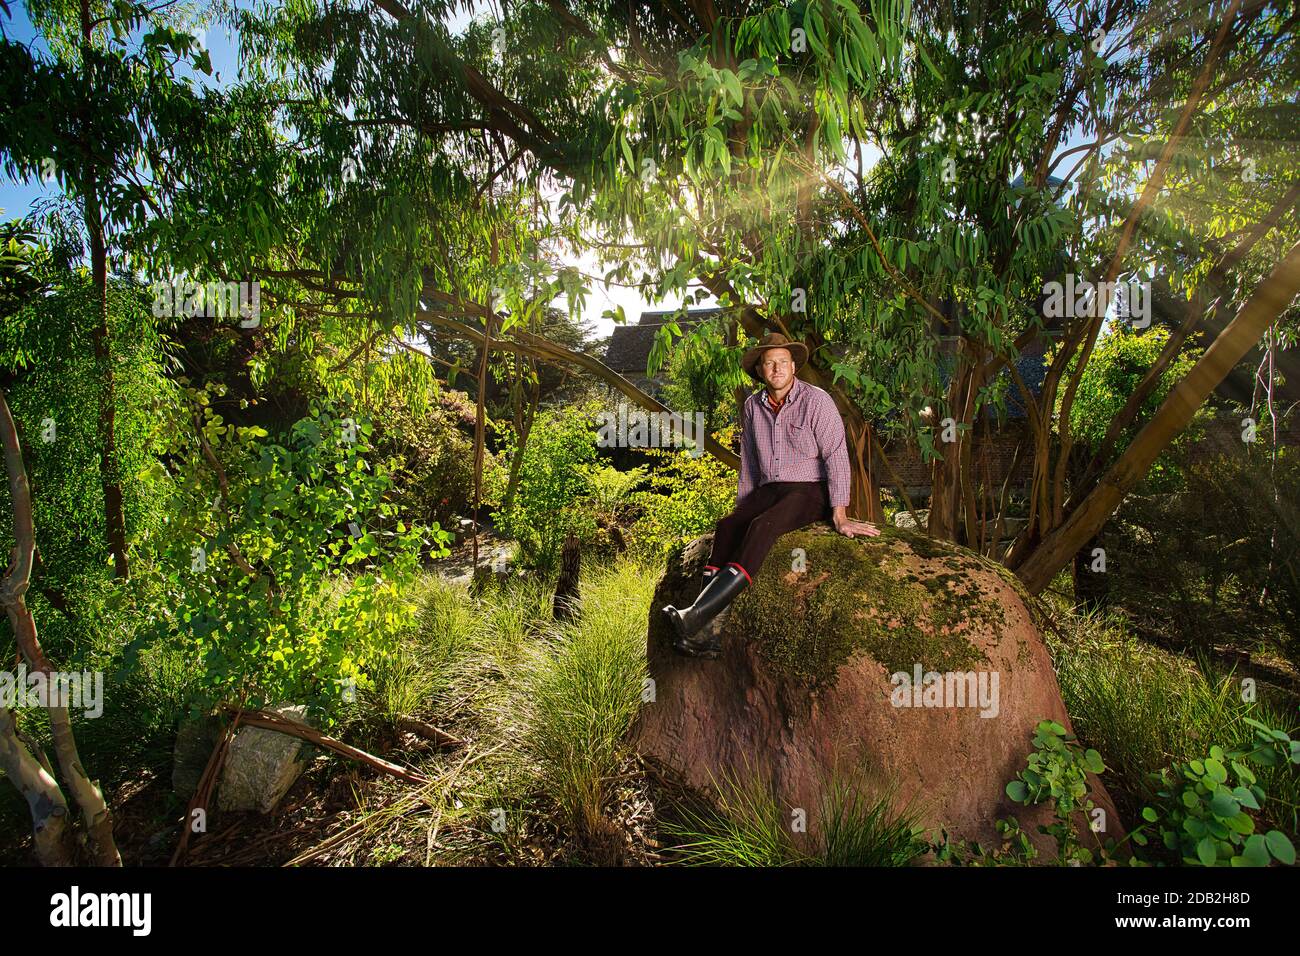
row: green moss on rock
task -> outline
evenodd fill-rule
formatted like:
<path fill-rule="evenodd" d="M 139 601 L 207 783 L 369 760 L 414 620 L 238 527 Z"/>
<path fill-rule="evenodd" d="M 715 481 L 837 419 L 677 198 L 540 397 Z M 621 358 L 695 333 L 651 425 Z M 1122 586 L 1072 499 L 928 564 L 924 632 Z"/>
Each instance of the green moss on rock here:
<path fill-rule="evenodd" d="M 996 599 L 983 593 L 967 573 L 972 554 L 954 545 L 896 529 L 885 529 L 879 537 L 844 538 L 820 524 L 781 536 L 755 580 L 736 601 L 725 627 L 754 643 L 762 656 L 779 672 L 821 688 L 834 680 L 839 667 L 858 654 L 868 654 L 891 672 L 910 671 L 919 662 L 926 671 L 968 670 L 988 661 L 986 655 L 967 636 L 973 629 L 1005 626 L 1005 611 Z M 908 552 L 927 559 L 944 559 L 945 573 L 919 576 L 904 562 Z M 788 557 L 795 548 L 806 553 L 806 570 L 792 571 Z"/>

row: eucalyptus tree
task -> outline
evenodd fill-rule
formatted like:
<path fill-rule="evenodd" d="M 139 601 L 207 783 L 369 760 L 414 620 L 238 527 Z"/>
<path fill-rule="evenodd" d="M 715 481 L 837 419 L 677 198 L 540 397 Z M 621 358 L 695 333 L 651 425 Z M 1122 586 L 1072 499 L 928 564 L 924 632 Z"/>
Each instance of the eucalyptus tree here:
<path fill-rule="evenodd" d="M 44 686 L 46 693 L 35 698 L 47 710 L 55 756 L 63 781 L 81 810 L 94 864 L 114 867 L 122 864 L 113 835 L 111 814 L 98 783 L 90 778 L 82 764 L 67 704 L 57 687 L 67 679 L 54 672 L 40 640 L 36 620 L 26 600 L 37 558 L 34 509 L 21 440 L 6 395 L 16 371 L 36 360 L 16 313 L 48 289 L 53 272 L 48 251 L 38 244 L 28 222 L 12 222 L 0 227 L 0 454 L 3 458 L 12 523 L 6 533 L 13 541 L 6 572 L 0 580 L 0 600 L 13 634 L 17 653 L 37 682 L 8 680 L 10 690 L 0 702 L 0 767 L 27 801 L 32 818 L 34 851 L 42 865 L 71 865 L 78 862 L 68 802 L 50 764 L 40 747 L 21 733 L 14 712 L 13 689 L 26 699 L 29 690 Z"/>
<path fill-rule="evenodd" d="M 161 213 L 155 180 L 163 164 L 157 130 L 193 110 L 192 90 L 176 76 L 179 62 L 210 73 L 210 58 L 195 36 L 168 23 L 160 13 L 172 5 L 121 0 L 32 0 L 26 6 L 45 48 L 18 42 L 6 34 L 0 43 L 0 155 L 7 173 L 16 177 L 42 177 L 74 195 L 81 209 L 93 285 L 98 298 L 99 320 L 92 337 L 99 382 L 99 462 L 107 540 L 117 576 L 126 577 L 129 569 L 122 485 L 115 435 L 115 373 L 109 324 L 109 277 L 115 232 L 130 233 Z"/>
<path fill-rule="evenodd" d="M 1042 390 L 1032 394 L 1015 362 L 1044 333 L 1043 290 L 1063 273 L 1108 284 L 1165 269 L 1191 284 L 1207 274 L 1232 278 L 1217 314 L 1237 313 L 1168 401 L 1197 404 L 1291 304 L 1296 277 L 1284 252 L 1295 223 L 1285 171 L 1267 140 L 1291 138 L 1296 16 L 1287 4 L 1257 0 L 1190 6 L 1177 0 L 1011 1 L 911 5 L 903 0 L 699 4 L 517 3 L 456 33 L 447 24 L 470 4 L 361 0 L 271 7 L 240 14 L 248 83 L 229 97 L 251 111 L 259 97 L 274 119 L 233 130 L 232 143 L 256 136 L 266 150 L 202 154 L 186 186 L 196 209 L 247 179 L 210 173 L 243 165 L 284 186 L 261 216 L 263 274 L 299 284 L 285 299 L 284 328 L 324 330 L 322 355 L 351 354 L 346 344 L 431 330 L 463 337 L 482 347 L 574 362 L 613 381 L 609 371 L 553 345 L 528 322 L 559 294 L 580 305 L 588 285 L 555 255 L 561 245 L 600 253 L 615 280 L 667 299 L 704 287 L 724 306 L 711 347 L 733 357 L 746 337 L 777 329 L 809 345 L 808 379 L 830 391 L 845 418 L 854 458 L 853 511 L 879 517 L 879 487 L 891 471 L 881 438 L 909 438 L 935 459 L 930 532 L 975 543 L 998 516 L 973 464 L 975 424 L 1013 390 L 1029 413 L 1030 523 L 1006 558 L 1036 591 L 1087 541 L 1188 416 L 1164 404 L 1118 460 L 1103 456 L 1080 488 L 1068 487 L 1071 405 L 1105 321 L 1108 291 L 1063 317 Z M 1227 232 L 1194 203 L 1215 186 L 1193 182 L 1193 156 L 1234 157 L 1257 173 Z M 1255 233 L 1267 238 L 1232 256 L 1215 242 Z M 1120 432 L 1136 425 L 1140 402 L 1115 421 Z M 669 323 L 651 361 L 666 356 L 675 331 Z"/>

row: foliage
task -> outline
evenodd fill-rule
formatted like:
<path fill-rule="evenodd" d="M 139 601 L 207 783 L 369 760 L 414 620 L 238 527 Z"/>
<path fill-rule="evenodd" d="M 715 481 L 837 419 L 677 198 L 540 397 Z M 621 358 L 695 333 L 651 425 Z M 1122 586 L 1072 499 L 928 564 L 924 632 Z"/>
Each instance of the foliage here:
<path fill-rule="evenodd" d="M 98 378 L 90 334 L 98 322 L 94 289 L 85 272 L 57 273 L 50 293 L 33 299 L 6 323 L 5 338 L 14 378 L 8 397 L 24 443 L 24 456 L 34 493 L 34 516 L 45 581 L 66 589 L 83 576 L 102 572 L 107 551 L 99 461 Z M 164 376 L 166 339 L 150 315 L 140 290 L 125 282 L 111 282 L 109 289 L 109 323 L 115 380 L 114 422 L 117 470 L 134 475 L 147 467 L 161 447 L 151 409 L 156 402 L 166 401 L 174 388 Z M 144 482 L 127 482 L 122 486 L 127 531 L 134 539 L 159 523 L 167 489 Z M 0 490 L 0 508 L 8 508 L 8 486 Z"/>
<path fill-rule="evenodd" d="M 711 456 L 696 457 L 686 452 L 663 449 L 645 449 L 640 452 L 649 457 L 656 466 L 648 476 L 649 489 L 633 493 L 632 499 L 640 507 L 640 514 L 630 530 L 633 549 L 642 554 L 662 557 L 677 541 L 693 538 L 714 530 L 717 521 L 734 508 L 737 485 L 736 471 Z M 729 426 L 713 436 L 726 446 L 735 439 L 736 426 Z"/>
<path fill-rule="evenodd" d="M 1140 845 L 1148 844 L 1144 829 L 1155 829 L 1165 850 L 1185 864 L 1208 866 L 1268 866 L 1273 861 L 1292 866 L 1296 860 L 1295 847 L 1284 832 L 1274 829 L 1260 835 L 1250 811 L 1260 811 L 1267 797 L 1249 764 L 1272 767 L 1289 763 L 1300 766 L 1300 741 L 1292 740 L 1288 734 L 1247 717 L 1246 721 L 1254 730 L 1253 746 L 1225 751 L 1221 746 L 1211 746 L 1208 757 L 1177 764 L 1160 773 L 1156 802 L 1141 811 L 1146 824 L 1130 835 Z"/>
<path fill-rule="evenodd" d="M 1042 720 L 1036 726 L 1033 740 L 1034 752 L 1029 755 L 1026 767 L 1006 787 L 1006 793 L 1014 802 L 1027 806 L 1035 806 L 1049 800 L 1055 816 L 1054 823 L 1039 826 L 1039 832 L 1053 837 L 1056 844 L 1058 862 L 1087 864 L 1093 861 L 1094 853 L 1079 842 L 1072 817 L 1077 812 L 1083 812 L 1092 825 L 1101 811 L 1089 797 L 1091 788 L 1086 773 L 1101 774 L 1105 768 L 1100 754 L 1094 749 L 1084 749 L 1075 736 L 1053 720 Z M 1115 850 L 1115 838 L 1108 838 L 1102 853 L 1103 859 Z M 1017 825 L 1013 817 L 1008 834 L 1014 836 Z"/>
<path fill-rule="evenodd" d="M 592 488 L 582 468 L 596 459 L 596 434 L 592 424 L 594 405 L 583 408 L 544 409 L 537 413 L 520 464 L 517 490 L 510 508 L 496 512 L 496 530 L 518 541 L 524 564 L 547 572 L 557 565 L 564 540 L 570 533 L 587 542 L 597 533 L 593 516 L 579 504 Z M 508 478 L 508 465 L 518 453 L 518 440 L 513 431 L 505 430 L 499 466 L 484 474 L 485 501 L 500 504 Z"/>
<path fill-rule="evenodd" d="M 1080 810 L 1093 819 L 1100 812 L 1091 801 L 1086 773 L 1101 774 L 1106 769 L 1098 751 L 1084 748 L 1062 725 L 1050 720 L 1039 721 L 1027 765 L 1006 787 L 1006 794 L 1015 802 L 1031 807 L 1049 801 L 1054 812 L 1054 823 L 1039 826 L 1038 831 L 1055 839 L 1058 863 L 1076 865 L 1115 861 L 1118 848 L 1130 839 L 1137 848 L 1151 844 L 1146 831 L 1154 828 L 1169 856 L 1167 861 L 1195 865 L 1267 866 L 1273 860 L 1292 866 L 1297 856 L 1288 835 L 1277 829 L 1258 835 L 1250 811 L 1260 811 L 1267 796 L 1248 765 L 1275 766 L 1288 763 L 1300 764 L 1300 742 L 1253 719 L 1245 718 L 1254 731 L 1254 747 L 1225 751 L 1215 744 L 1206 759 L 1179 763 L 1152 776 L 1159 781 L 1155 804 L 1142 808 L 1143 824 L 1132 830 L 1122 842 L 1109 837 L 1097 855 L 1079 843 L 1072 818 Z M 931 848 L 940 862 L 1029 863 L 1038 855 L 1014 816 L 997 822 L 1005 846 L 989 854 L 976 843 L 955 847 L 946 836 Z M 1145 861 L 1135 855 L 1129 859 L 1129 865 L 1142 865 Z M 1237 779 L 1232 785 L 1229 766 Z"/>
<path fill-rule="evenodd" d="M 520 746 L 537 764 L 540 784 L 578 833 L 590 836 L 600 832 L 613 778 L 627 752 L 627 733 L 641 705 L 646 681 L 644 619 L 654 589 L 656 577 L 633 565 L 624 565 L 621 574 L 598 574 L 581 589 L 582 613 L 572 624 L 561 628 L 554 643 L 526 645 L 522 665 L 513 678 L 526 729 Z"/>
<path fill-rule="evenodd" d="M 262 427 L 232 425 L 213 411 L 211 398 L 225 389 L 186 386 L 183 402 L 168 423 L 173 492 L 164 524 L 154 543 L 162 601 L 153 611 L 158 629 L 189 648 L 209 698 L 259 705 L 302 700 L 322 712 L 368 686 L 375 660 L 390 650 L 393 636 L 410 618 L 411 608 L 404 591 L 412 583 L 423 544 L 445 554 L 446 531 L 386 524 L 396 509 L 383 498 L 393 485 L 387 469 L 370 465 L 369 421 L 350 422 L 323 405 L 273 440 Z M 152 468 L 156 474 L 168 470 L 161 460 Z"/>
<path fill-rule="evenodd" d="M 1155 362 L 1169 338 L 1169 330 L 1160 326 L 1141 331 L 1117 324 L 1099 340 L 1081 378 L 1070 412 L 1071 433 L 1076 441 L 1092 452 L 1099 451 L 1106 432 L 1142 379 Z M 1134 419 L 1139 425 L 1153 414 L 1176 383 L 1182 379 L 1202 354 L 1199 349 L 1183 349 L 1167 367 Z M 1151 489 L 1170 490 L 1178 484 L 1177 452 L 1200 440 L 1200 427 L 1209 413 L 1202 413 L 1199 421 L 1178 437 L 1167 453 L 1154 464 L 1146 479 Z M 1115 456 L 1121 455 L 1131 440 L 1131 434 L 1118 439 L 1111 453 Z M 1072 373 L 1077 359 L 1068 366 Z"/>
<path fill-rule="evenodd" d="M 1199 535 L 1187 557 L 1218 583 L 1231 576 L 1252 603 L 1263 604 L 1272 610 L 1288 634 L 1283 648 L 1291 662 L 1300 665 L 1300 449 L 1282 448 L 1274 460 L 1261 453 L 1227 455 L 1195 464 L 1189 472 L 1184 506 L 1200 505 Z"/>
<path fill-rule="evenodd" d="M 1181 488 L 1170 492 L 1145 485 L 1127 499 L 1104 533 L 1109 560 L 1108 587 L 1111 602 L 1128 610 L 1142 630 L 1170 646 L 1206 650 L 1228 632 L 1239 646 L 1283 653 L 1292 663 L 1300 662 L 1300 563 L 1300 457 L 1292 448 L 1280 448 L 1275 461 L 1263 449 L 1238 450 L 1236 421 L 1229 421 L 1226 450 L 1220 442 L 1192 449 L 1174 465 L 1182 476 Z"/>
<path fill-rule="evenodd" d="M 693 866 L 905 866 L 926 849 L 915 809 L 911 805 L 895 808 L 896 787 L 871 796 L 860 768 L 840 768 L 827 773 L 816 814 L 818 824 L 816 839 L 806 836 L 807 816 L 801 809 L 784 807 L 757 773 L 726 773 L 718 783 L 717 806 L 700 808 L 688 801 L 680 807 L 680 820 L 666 820 L 661 829 L 681 842 L 672 849 L 681 854 L 680 863 Z"/>
<path fill-rule="evenodd" d="M 1059 601 L 1051 613 L 1057 624 L 1046 636 L 1066 707 L 1081 738 L 1104 754 L 1111 776 L 1107 786 L 1125 819 L 1137 819 L 1143 806 L 1153 800 L 1152 776 L 1171 764 L 1202 757 L 1210 742 L 1247 740 L 1251 734 L 1248 718 L 1296 731 L 1295 699 L 1266 680 L 1267 671 L 1255 671 L 1249 683 L 1243 673 L 1226 672 L 1206 656 L 1197 661 L 1138 639 L 1119 610 L 1081 614 Z M 1300 837 L 1300 776 L 1284 765 L 1255 768 L 1262 785 L 1277 798 L 1264 806 L 1261 820 Z"/>
<path fill-rule="evenodd" d="M 726 347 L 719 332 L 712 326 L 675 344 L 669 357 L 662 399 L 670 409 L 688 416 L 703 412 L 706 431 L 711 434 L 725 425 L 736 421 L 738 411 L 735 396 L 735 387 L 752 387 L 753 381 L 739 369 L 739 361 L 743 350 L 739 347 Z"/>
<path fill-rule="evenodd" d="M 626 539 L 621 529 L 631 520 L 630 516 L 638 511 L 633 491 L 645 481 L 649 470 L 649 466 L 638 466 L 623 472 L 610 465 L 592 464 L 578 467 L 580 472 L 587 482 L 590 491 L 580 504 L 591 514 L 597 527 L 605 532 L 607 539 L 596 542 L 600 553 L 617 553 L 626 549 Z"/>
<path fill-rule="evenodd" d="M 391 500 L 408 520 L 451 528 L 455 517 L 468 514 L 473 492 L 473 438 L 460 430 L 460 414 L 434 400 L 425 406 L 407 395 L 396 394 L 370 414 L 375 428 L 374 440 L 378 454 L 393 461 Z M 492 468 L 492 453 L 485 448 L 485 469 Z"/>

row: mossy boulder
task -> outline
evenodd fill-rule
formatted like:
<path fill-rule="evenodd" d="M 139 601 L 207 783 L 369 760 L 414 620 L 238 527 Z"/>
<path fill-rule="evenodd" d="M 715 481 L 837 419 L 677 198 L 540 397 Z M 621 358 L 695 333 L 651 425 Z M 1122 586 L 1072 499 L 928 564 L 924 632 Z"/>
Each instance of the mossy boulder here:
<path fill-rule="evenodd" d="M 643 706 L 632 734 L 638 751 L 683 783 L 699 790 L 713 790 L 724 776 L 762 778 L 786 807 L 805 809 L 809 836 L 817 834 L 822 792 L 836 769 L 850 772 L 876 795 L 892 790 L 898 807 L 910 801 L 928 827 L 945 827 L 950 837 L 998 846 L 997 819 L 1014 815 L 1048 859 L 1055 847 L 1036 827 L 1052 820 L 1046 808 L 1027 808 L 1010 802 L 1004 787 L 1026 764 L 1036 723 L 1048 718 L 1071 728 L 1040 629 L 1044 622 L 1036 603 L 1007 569 L 972 552 L 913 532 L 885 528 L 879 537 L 846 538 L 819 522 L 779 538 L 753 582 L 712 625 L 722 634 L 723 654 L 715 661 L 683 657 L 673 651 L 671 630 L 661 608 L 692 603 L 713 536 L 708 535 L 672 550 L 649 614 L 647 655 L 655 697 Z M 1094 800 L 1106 813 L 1106 835 L 1120 835 L 1118 815 L 1103 785 L 1093 776 Z M 1086 844 L 1097 842 L 1080 814 L 1076 822 Z"/>

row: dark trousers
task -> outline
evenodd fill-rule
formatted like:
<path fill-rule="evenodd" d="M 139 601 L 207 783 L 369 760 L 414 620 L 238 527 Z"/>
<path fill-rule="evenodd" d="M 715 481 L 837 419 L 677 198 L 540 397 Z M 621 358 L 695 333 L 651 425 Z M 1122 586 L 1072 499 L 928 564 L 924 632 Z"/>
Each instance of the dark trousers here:
<path fill-rule="evenodd" d="M 750 581 L 757 574 L 777 538 L 784 534 L 820 520 L 830 520 L 832 512 L 827 484 L 823 481 L 808 482 L 772 482 L 754 489 L 733 511 L 718 522 L 707 567 L 720 569 L 728 564 L 738 565 Z"/>

